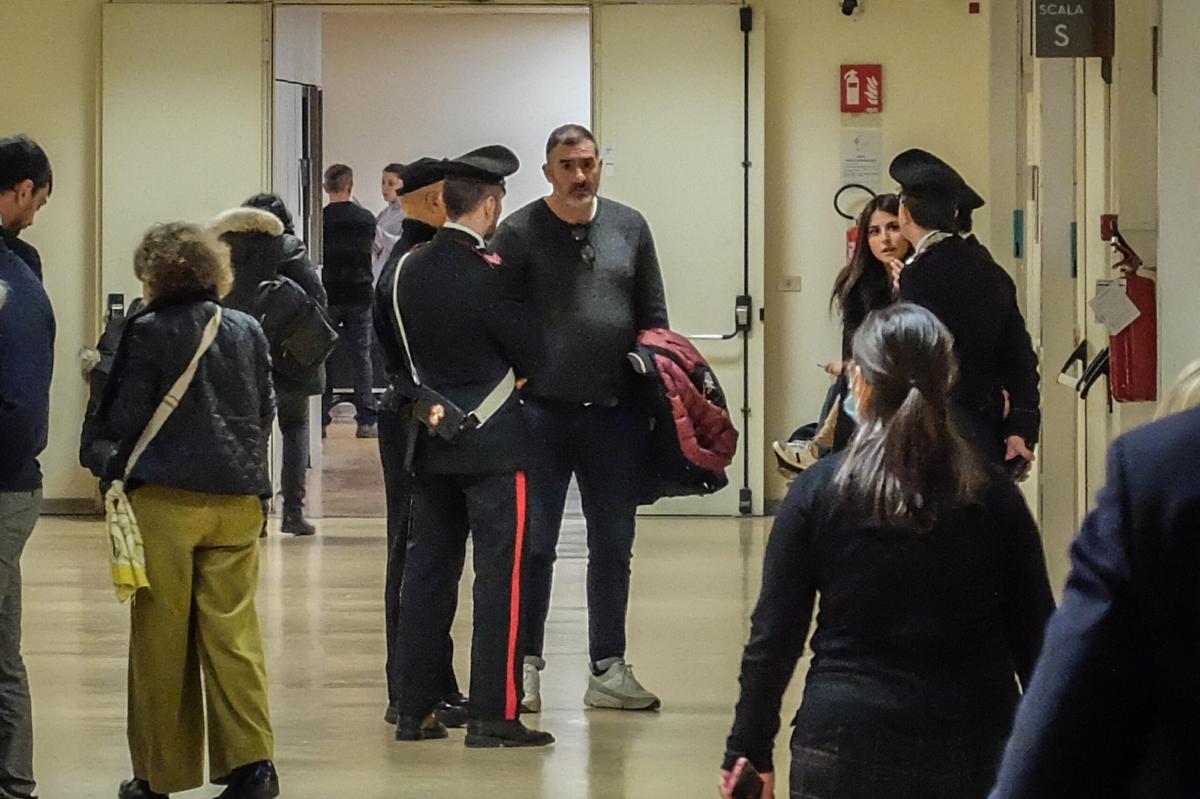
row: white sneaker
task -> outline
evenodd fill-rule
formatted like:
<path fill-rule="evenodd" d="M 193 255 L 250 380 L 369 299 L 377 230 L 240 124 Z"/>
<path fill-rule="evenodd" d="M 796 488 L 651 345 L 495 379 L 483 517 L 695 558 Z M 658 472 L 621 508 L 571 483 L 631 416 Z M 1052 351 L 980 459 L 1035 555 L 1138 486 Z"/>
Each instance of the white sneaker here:
<path fill-rule="evenodd" d="M 540 673 L 545 667 L 545 662 L 542 658 L 534 656 L 528 656 L 524 659 L 523 670 L 523 698 L 520 711 L 528 713 L 540 713 L 542 706 L 542 700 L 540 694 Z"/>
<path fill-rule="evenodd" d="M 631 666 L 622 658 L 610 658 L 596 664 L 597 668 L 604 669 L 600 675 L 590 674 L 588 687 L 584 697 L 585 706 L 595 708 L 650 711 L 659 709 L 661 703 L 658 697 L 644 688 L 635 677 Z"/>

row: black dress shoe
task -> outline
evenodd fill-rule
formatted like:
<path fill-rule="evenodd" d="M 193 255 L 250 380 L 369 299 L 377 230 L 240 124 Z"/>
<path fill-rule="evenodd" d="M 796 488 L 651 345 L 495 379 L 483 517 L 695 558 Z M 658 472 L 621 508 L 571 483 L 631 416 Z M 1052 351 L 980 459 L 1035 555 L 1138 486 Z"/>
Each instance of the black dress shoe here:
<path fill-rule="evenodd" d="M 467 748 L 497 748 L 542 747 L 554 743 L 554 738 L 550 733 L 528 729 L 519 721 L 491 721 L 471 720 L 468 725 L 468 730 L 465 741 Z"/>
<path fill-rule="evenodd" d="M 400 714 L 398 705 L 390 702 L 385 712 L 384 721 L 389 725 L 394 726 L 398 723 Z"/>
<path fill-rule="evenodd" d="M 467 726 L 468 718 L 468 710 L 466 706 L 461 704 L 453 704 L 444 700 L 434 708 L 434 715 L 446 728 L 461 728 Z"/>
<path fill-rule="evenodd" d="M 151 790 L 148 782 L 139 778 L 134 778 L 124 781 L 120 784 L 118 794 L 118 799 L 169 799 L 168 795 L 154 792 Z"/>
<path fill-rule="evenodd" d="M 271 761 L 260 761 L 237 768 L 226 777 L 216 782 L 229 786 L 215 799 L 274 799 L 280 795 L 278 776 Z"/>
<path fill-rule="evenodd" d="M 434 713 L 430 713 L 423 719 L 419 719 L 413 716 L 401 715 L 396 726 L 395 737 L 396 741 L 416 741 L 444 739 L 448 737 L 447 729 L 436 717 Z"/>

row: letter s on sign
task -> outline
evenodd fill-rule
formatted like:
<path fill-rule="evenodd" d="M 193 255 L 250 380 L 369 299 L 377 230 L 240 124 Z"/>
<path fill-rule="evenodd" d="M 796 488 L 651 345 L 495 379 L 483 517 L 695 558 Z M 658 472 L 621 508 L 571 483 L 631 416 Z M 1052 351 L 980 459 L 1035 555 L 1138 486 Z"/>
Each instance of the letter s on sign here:
<path fill-rule="evenodd" d="M 1068 34 L 1068 26 L 1065 24 L 1060 24 L 1055 27 L 1055 45 L 1059 47 L 1067 47 L 1070 43 L 1070 38 Z"/>

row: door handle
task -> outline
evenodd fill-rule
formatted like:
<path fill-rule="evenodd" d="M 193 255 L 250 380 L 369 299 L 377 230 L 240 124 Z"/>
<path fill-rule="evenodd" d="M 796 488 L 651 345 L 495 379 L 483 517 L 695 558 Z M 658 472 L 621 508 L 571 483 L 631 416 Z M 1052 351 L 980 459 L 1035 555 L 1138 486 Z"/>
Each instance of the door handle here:
<path fill-rule="evenodd" d="M 1058 383 L 1072 389 L 1078 390 L 1082 381 L 1088 365 L 1087 356 L 1087 343 L 1085 339 L 1077 346 L 1061 369 L 1057 377 Z M 1070 371 L 1076 363 L 1080 366 L 1079 374 L 1075 374 Z"/>
<path fill-rule="evenodd" d="M 1107 377 L 1110 372 L 1110 351 L 1106 348 L 1095 358 L 1085 371 L 1079 383 L 1080 399 L 1086 400 L 1093 386 L 1102 376 Z"/>
<path fill-rule="evenodd" d="M 750 295 L 739 295 L 735 302 L 735 326 L 732 332 L 723 334 L 719 333 L 707 333 L 687 334 L 686 338 L 695 341 L 727 341 L 735 338 L 742 333 L 749 333 L 751 326 L 752 299 Z"/>

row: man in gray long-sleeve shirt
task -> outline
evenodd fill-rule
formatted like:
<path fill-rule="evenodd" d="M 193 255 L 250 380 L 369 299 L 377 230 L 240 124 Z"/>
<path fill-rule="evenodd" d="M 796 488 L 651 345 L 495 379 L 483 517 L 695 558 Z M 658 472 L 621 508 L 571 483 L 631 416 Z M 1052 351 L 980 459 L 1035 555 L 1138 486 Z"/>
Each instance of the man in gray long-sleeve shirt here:
<path fill-rule="evenodd" d="M 527 410 L 538 451 L 538 467 L 530 473 L 530 524 L 526 555 L 524 707 L 533 712 L 540 710 L 540 673 L 555 554 L 570 478 L 577 477 L 587 523 L 589 560 L 587 583 L 591 671 L 584 701 L 588 706 L 632 710 L 657 710 L 660 699 L 639 684 L 625 660 L 625 633 L 639 473 L 649 431 L 648 420 L 630 404 L 628 355 L 640 330 L 668 326 L 662 277 L 650 228 L 640 212 L 597 195 L 602 166 L 594 136 L 583 126 L 567 125 L 553 131 L 548 142 L 545 175 L 553 188 L 551 195 L 523 207 L 504 222 L 491 244 L 504 260 L 506 276 L 518 284 L 513 287 L 538 314 L 546 349 L 541 368 L 531 376 L 525 389 Z"/>

